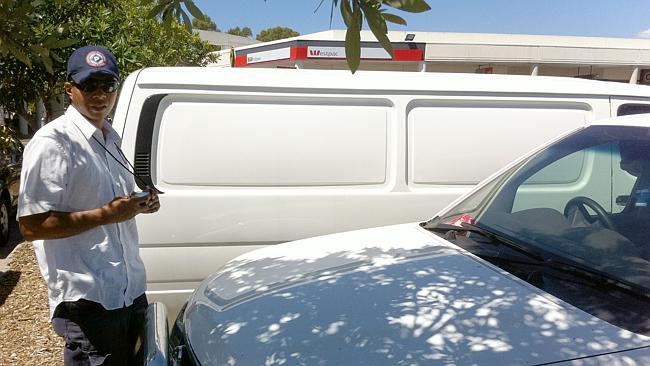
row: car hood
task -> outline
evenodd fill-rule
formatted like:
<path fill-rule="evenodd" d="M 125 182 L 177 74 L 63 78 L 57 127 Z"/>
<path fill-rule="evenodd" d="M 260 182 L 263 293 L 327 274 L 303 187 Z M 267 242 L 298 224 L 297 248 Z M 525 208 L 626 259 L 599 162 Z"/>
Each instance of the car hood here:
<path fill-rule="evenodd" d="M 236 258 L 202 284 L 189 301 L 185 314 L 185 328 L 191 349 L 202 365 L 279 365 L 283 364 L 330 365 L 472 364 L 532 365 L 586 357 L 650 346 L 650 338 L 623 330 L 590 315 L 540 290 L 413 224 L 408 224 L 330 235 L 273 246 Z M 646 350 L 643 356 L 650 357 L 650 351 Z"/>

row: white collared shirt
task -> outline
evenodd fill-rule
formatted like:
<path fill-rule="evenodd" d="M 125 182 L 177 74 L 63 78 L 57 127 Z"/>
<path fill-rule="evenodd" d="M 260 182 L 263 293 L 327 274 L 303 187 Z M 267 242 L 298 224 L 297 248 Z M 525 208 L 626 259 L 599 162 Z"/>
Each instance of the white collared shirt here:
<path fill-rule="evenodd" d="M 133 176 L 102 148 L 101 143 L 124 165 L 129 166 L 119 151 L 120 139 L 114 129 L 106 122 L 103 128 L 106 136 L 77 111 L 70 105 L 65 114 L 38 130 L 26 147 L 23 157 L 18 210 L 18 218 L 51 211 L 76 212 L 99 208 L 119 196 L 127 196 L 136 189 Z M 135 219 L 119 223 L 100 226 L 77 235 L 62 239 L 33 241 L 40 270 L 48 285 L 50 316 L 60 302 L 84 299 L 99 303 L 109 310 L 131 305 L 134 299 L 143 294 L 146 288 L 145 268 L 138 252 L 138 238 Z"/>

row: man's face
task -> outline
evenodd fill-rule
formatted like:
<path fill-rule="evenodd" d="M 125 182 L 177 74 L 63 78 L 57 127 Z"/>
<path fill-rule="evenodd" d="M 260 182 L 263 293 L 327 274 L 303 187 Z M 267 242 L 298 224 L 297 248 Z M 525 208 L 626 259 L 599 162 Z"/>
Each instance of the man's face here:
<path fill-rule="evenodd" d="M 78 111 L 98 128 L 102 128 L 104 120 L 108 115 L 112 109 L 115 103 L 117 95 L 117 91 L 107 92 L 103 90 L 102 86 L 116 81 L 111 76 L 105 75 L 95 75 L 80 85 L 70 81 L 65 83 L 65 92 L 69 95 L 72 104 Z"/>

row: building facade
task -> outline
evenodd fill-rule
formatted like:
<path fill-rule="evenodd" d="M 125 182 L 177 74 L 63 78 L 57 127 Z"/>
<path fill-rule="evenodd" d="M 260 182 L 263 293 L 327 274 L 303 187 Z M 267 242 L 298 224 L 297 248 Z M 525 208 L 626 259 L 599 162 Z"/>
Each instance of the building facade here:
<path fill-rule="evenodd" d="M 360 70 L 391 70 L 395 71 L 483 73 L 574 77 L 634 83 L 650 84 L 650 39 L 636 39 L 498 34 L 413 32 L 392 31 L 387 34 L 395 49 L 392 58 L 379 44 L 370 31 L 361 31 L 361 59 Z M 230 66 L 233 58 L 235 67 L 294 68 L 321 69 L 348 69 L 345 57 L 345 30 L 330 30 L 272 42 L 262 43 L 234 48 L 234 59 L 228 51 L 224 51 L 220 61 L 212 66 Z"/>

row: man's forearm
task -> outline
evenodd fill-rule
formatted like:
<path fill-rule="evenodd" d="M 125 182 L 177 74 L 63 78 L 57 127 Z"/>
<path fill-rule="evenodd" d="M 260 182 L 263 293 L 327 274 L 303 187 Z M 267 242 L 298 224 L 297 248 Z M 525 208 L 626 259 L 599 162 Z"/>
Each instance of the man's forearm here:
<path fill-rule="evenodd" d="M 148 213 L 157 211 L 159 207 L 158 199 L 155 194 L 152 198 L 140 198 L 132 196 L 116 197 L 104 206 L 91 210 L 75 212 L 62 212 L 52 211 L 44 213 L 20 217 L 20 229 L 24 239 L 29 240 L 40 240 L 59 239 L 73 236 L 103 225 L 121 222 L 131 219 L 140 213 Z"/>
<path fill-rule="evenodd" d="M 56 212 L 54 211 L 43 214 L 45 217 L 34 216 L 20 219 L 20 228 L 24 239 L 32 241 L 37 240 L 60 239 L 80 234 L 96 227 L 110 223 L 105 212 L 104 207 L 91 210 L 76 212 Z"/>

